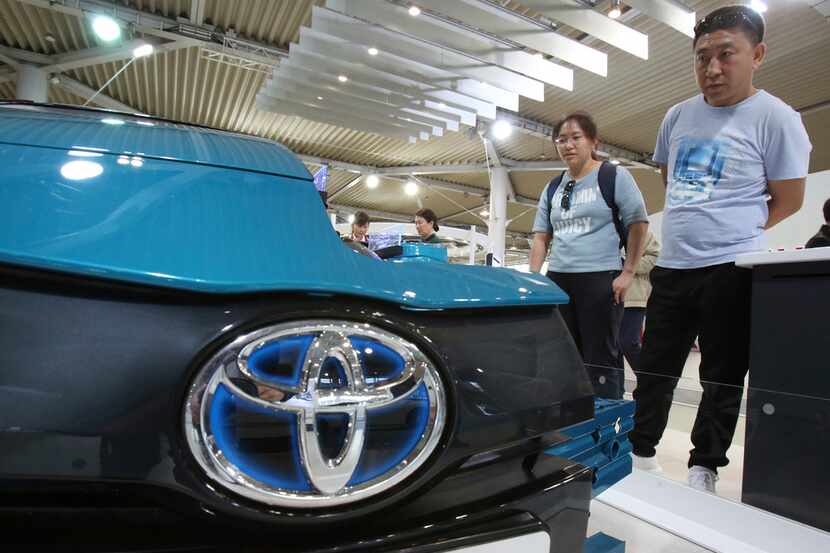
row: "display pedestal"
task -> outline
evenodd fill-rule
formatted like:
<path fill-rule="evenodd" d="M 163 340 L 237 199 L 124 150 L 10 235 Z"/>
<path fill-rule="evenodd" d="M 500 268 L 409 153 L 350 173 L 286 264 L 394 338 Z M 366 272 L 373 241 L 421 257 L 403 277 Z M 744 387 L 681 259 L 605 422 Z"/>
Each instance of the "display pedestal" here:
<path fill-rule="evenodd" d="M 745 503 L 830 532 L 830 471 L 827 466 L 830 455 L 830 324 L 830 247 L 812 250 L 750 254 L 739 257 L 736 264 L 753 270 L 750 364 L 742 499 Z"/>

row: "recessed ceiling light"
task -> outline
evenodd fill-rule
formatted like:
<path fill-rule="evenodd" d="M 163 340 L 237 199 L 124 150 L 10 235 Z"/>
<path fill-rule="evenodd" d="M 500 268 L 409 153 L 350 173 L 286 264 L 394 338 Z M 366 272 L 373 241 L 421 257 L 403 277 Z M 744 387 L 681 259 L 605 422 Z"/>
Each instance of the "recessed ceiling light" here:
<path fill-rule="evenodd" d="M 768 8 L 766 3 L 760 0 L 751 0 L 749 7 L 757 12 L 762 14 L 766 12 Z"/>
<path fill-rule="evenodd" d="M 94 18 L 92 22 L 93 30 L 98 38 L 106 42 L 111 42 L 117 39 L 121 36 L 121 29 L 117 22 L 112 17 L 99 15 Z"/>
<path fill-rule="evenodd" d="M 54 44 L 56 41 L 56 39 L 52 34 L 48 33 L 43 36 L 45 41 Z"/>
<path fill-rule="evenodd" d="M 409 8 L 408 12 L 411 16 L 416 17 L 421 14 L 421 9 L 417 6 L 414 5 Z"/>
<path fill-rule="evenodd" d="M 482 209 L 479 214 L 483 217 L 489 217 L 489 213 L 490 214 L 488 209 Z"/>
<path fill-rule="evenodd" d="M 154 49 L 153 45 L 149 44 L 144 44 L 139 46 L 133 50 L 133 57 L 138 58 L 145 57 L 153 54 Z"/>
<path fill-rule="evenodd" d="M 369 55 L 373 56 L 377 56 L 379 52 L 379 50 L 378 49 L 374 47 L 370 47 L 368 50 Z"/>
<path fill-rule="evenodd" d="M 366 180 L 366 184 L 367 188 L 372 189 L 374 189 L 378 187 L 379 183 L 379 178 L 377 175 L 371 174 L 367 176 Z"/>
<path fill-rule="evenodd" d="M 418 186 L 416 182 L 410 180 L 406 182 L 404 189 L 405 193 L 410 196 L 416 195 L 418 191 Z"/>
<path fill-rule="evenodd" d="M 513 129 L 512 125 L 506 120 L 498 120 L 491 126 L 491 133 L 493 137 L 499 140 L 505 139 L 509 137 L 512 133 Z"/>
<path fill-rule="evenodd" d="M 342 75 L 342 74 L 338 76 L 338 79 L 339 81 L 344 83 L 348 81 L 348 77 L 346 75 Z"/>
<path fill-rule="evenodd" d="M 610 162 L 615 165 L 620 165 L 620 160 L 616 159 L 611 159 Z"/>
<path fill-rule="evenodd" d="M 321 96 L 317 96 L 317 100 L 320 101 L 322 101 L 324 98 Z"/>

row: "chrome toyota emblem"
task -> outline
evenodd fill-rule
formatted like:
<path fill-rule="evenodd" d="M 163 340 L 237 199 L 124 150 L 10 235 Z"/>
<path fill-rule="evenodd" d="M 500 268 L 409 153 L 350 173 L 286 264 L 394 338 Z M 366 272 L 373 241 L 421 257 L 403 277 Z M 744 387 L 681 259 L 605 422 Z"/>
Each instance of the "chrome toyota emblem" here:
<path fill-rule="evenodd" d="M 188 446 L 210 479 L 236 493 L 265 504 L 300 508 L 331 507 L 364 499 L 393 487 L 419 468 L 438 445 L 446 419 L 446 397 L 437 369 L 414 344 L 369 324 L 335 321 L 302 321 L 271 326 L 240 337 L 213 356 L 198 374 L 190 388 L 183 413 Z"/>

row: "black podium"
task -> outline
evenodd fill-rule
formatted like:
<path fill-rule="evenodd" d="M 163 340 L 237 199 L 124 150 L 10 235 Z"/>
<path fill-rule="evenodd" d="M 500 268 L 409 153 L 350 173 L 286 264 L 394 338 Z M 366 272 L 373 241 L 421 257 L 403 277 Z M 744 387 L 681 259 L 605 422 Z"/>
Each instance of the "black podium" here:
<path fill-rule="evenodd" d="M 830 532 L 830 247 L 812 250 L 750 254 L 739 257 L 737 264 L 753 269 L 750 367 L 742 502 Z"/>

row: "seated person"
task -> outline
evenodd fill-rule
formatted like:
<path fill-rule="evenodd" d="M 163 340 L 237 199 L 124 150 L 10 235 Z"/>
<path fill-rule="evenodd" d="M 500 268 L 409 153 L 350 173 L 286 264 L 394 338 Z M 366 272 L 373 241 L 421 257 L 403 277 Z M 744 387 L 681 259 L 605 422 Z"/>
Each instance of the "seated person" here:
<path fill-rule="evenodd" d="M 437 234 L 439 227 L 437 223 L 437 218 L 434 212 L 430 209 L 426 208 L 422 208 L 417 211 L 415 215 L 414 222 L 417 231 L 421 239 L 421 243 L 441 243 L 442 241 Z"/>
<path fill-rule="evenodd" d="M 351 233 L 349 237 L 352 240 L 360 243 L 367 247 L 369 246 L 368 233 L 370 221 L 368 214 L 362 211 L 355 212 L 355 214 L 353 223 L 351 225 Z"/>

